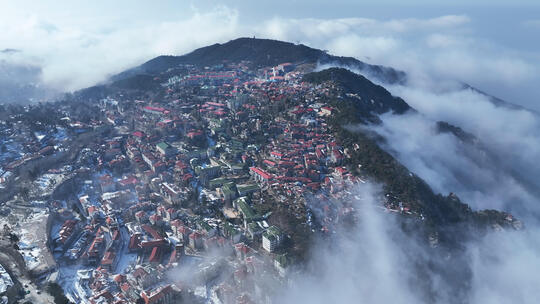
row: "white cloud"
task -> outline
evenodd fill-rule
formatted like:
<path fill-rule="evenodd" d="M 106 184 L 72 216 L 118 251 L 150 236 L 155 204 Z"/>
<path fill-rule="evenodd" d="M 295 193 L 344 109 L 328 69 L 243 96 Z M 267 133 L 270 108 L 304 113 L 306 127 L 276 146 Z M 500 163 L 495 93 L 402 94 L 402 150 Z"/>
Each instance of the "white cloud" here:
<path fill-rule="evenodd" d="M 536 29 L 540 29 L 540 19 L 530 19 L 532 20 L 527 20 L 522 22 L 522 24 L 524 27 Z"/>
<path fill-rule="evenodd" d="M 130 24 L 106 31 L 101 28 L 85 29 L 75 26 L 57 26 L 51 21 L 31 16 L 21 22 L 21 26 L 13 27 L 10 22 L 0 22 L 0 29 L 3 33 L 0 39 L 0 44 L 23 50 L 23 53 L 37 61 L 43 68 L 43 81 L 50 86 L 71 90 L 92 85 L 105 79 L 108 75 L 116 73 L 162 54 L 180 54 L 205 45 L 234 38 L 239 34 L 238 12 L 223 6 L 212 11 L 202 13 L 194 12 L 189 18 L 177 21 L 164 22 L 141 26 Z"/>
<path fill-rule="evenodd" d="M 386 55 L 394 54 L 400 47 L 400 41 L 390 37 L 378 37 L 360 36 L 351 34 L 338 37 L 328 43 L 328 49 L 332 50 L 334 54 L 339 54 L 345 56 L 356 56 L 359 54 L 364 54 L 368 57 L 375 56 L 375 54 L 388 54 Z"/>
<path fill-rule="evenodd" d="M 531 155 L 513 155 L 513 149 L 518 145 L 530 145 L 529 152 L 533 149 L 538 149 L 538 145 L 526 139 L 517 143 L 509 141 L 495 128 L 490 129 L 487 133 L 493 133 L 488 136 L 473 132 L 480 140 L 480 146 L 476 146 L 462 142 L 451 133 L 439 133 L 435 122 L 417 113 L 412 113 L 405 115 L 396 115 L 388 114 L 381 116 L 383 124 L 370 127 L 386 139 L 386 148 L 402 163 L 410 170 L 416 173 L 430 185 L 435 192 L 446 194 L 450 192 L 456 193 L 462 200 L 474 209 L 493 209 L 511 211 L 517 216 L 528 219 L 532 214 L 540 216 L 540 206 L 536 206 L 539 197 L 531 192 L 531 187 L 528 183 L 530 179 L 539 174 L 538 170 L 530 168 L 516 175 L 515 169 L 532 165 L 528 157 L 535 157 Z M 432 99 L 433 107 L 439 106 L 438 100 Z M 506 164 L 497 163 L 502 159 L 509 160 Z M 502 136 L 496 143 L 492 142 L 493 138 Z M 513 134 L 523 134 L 523 132 L 512 130 Z M 469 119 L 477 120 L 480 118 L 468 116 Z M 518 177 L 522 174 L 526 183 Z"/>
<path fill-rule="evenodd" d="M 409 169 L 419 175 L 437 192 L 445 194 L 453 191 L 466 203 L 475 209 L 493 209 L 509 211 L 521 218 L 536 223 L 540 214 L 540 183 L 536 177 L 540 175 L 540 168 L 535 161 L 540 158 L 540 115 L 524 109 L 496 105 L 486 96 L 470 89 L 466 89 L 451 83 L 435 86 L 430 82 L 417 84 L 386 86 L 393 95 L 402 97 L 406 102 L 419 112 L 402 115 L 385 114 L 381 116 L 382 124 L 369 127 L 385 138 L 384 147 Z M 474 136 L 477 140 L 474 144 L 463 143 L 451 134 L 437 132 L 436 121 L 444 121 L 461 128 Z"/>
<path fill-rule="evenodd" d="M 276 302 L 281 303 L 434 303 L 442 304 L 459 303 L 533 303 L 540 296 L 540 292 L 536 285 L 540 277 L 536 270 L 540 263 L 540 243 L 536 240 L 537 230 L 522 232 L 490 232 L 479 239 L 463 237 L 458 240 L 464 247 L 449 250 L 441 243 L 439 248 L 433 248 L 427 245 L 427 235 L 417 229 L 410 231 L 402 227 L 415 227 L 415 224 L 391 213 L 386 213 L 377 207 L 380 203 L 380 188 L 368 183 L 351 190 L 359 196 L 359 200 L 347 201 L 358 211 L 358 221 L 335 234 L 331 242 L 327 239 L 315 241 L 311 251 L 312 255 L 306 271 L 292 277 L 291 287 L 282 291 Z M 474 235 L 474 231 L 452 233 Z"/>
<path fill-rule="evenodd" d="M 445 48 L 457 46 L 462 44 L 462 40 L 457 37 L 454 37 L 450 35 L 446 35 L 437 33 L 433 33 L 435 34 L 430 34 L 426 39 L 426 43 L 428 47 L 433 48 Z"/>
<path fill-rule="evenodd" d="M 365 18 L 347 18 L 325 19 L 308 18 L 302 19 L 291 19 L 276 17 L 264 22 L 260 30 L 262 32 L 280 39 L 285 39 L 294 36 L 303 36 L 310 39 L 330 38 L 334 36 L 346 34 L 353 32 L 366 34 L 373 33 L 385 33 L 389 34 L 394 33 L 400 34 L 406 32 L 423 30 L 434 31 L 432 30 L 453 29 L 459 26 L 466 24 L 471 20 L 466 16 L 449 15 L 430 19 L 395 19 L 387 21 L 380 21 L 375 19 Z"/>
<path fill-rule="evenodd" d="M 430 30 L 428 31 L 436 30 L 440 28 L 454 28 L 466 24 L 470 22 L 470 18 L 468 16 L 460 15 L 448 15 L 435 18 L 427 19 L 413 19 L 393 20 L 386 22 L 382 22 L 381 26 L 388 29 L 398 32 L 402 32 L 414 30 Z"/>
<path fill-rule="evenodd" d="M 258 30 L 262 36 L 304 43 L 319 48 L 329 50 L 332 54 L 352 56 L 371 63 L 389 66 L 406 71 L 409 75 L 412 83 L 431 86 L 449 80 L 465 82 L 494 94 L 510 91 L 517 91 L 521 88 L 530 90 L 533 84 L 540 80 L 540 60 L 534 56 L 497 45 L 481 37 L 477 37 L 470 27 L 470 17 L 450 15 L 431 19 L 405 19 L 385 21 L 362 18 L 334 19 L 291 19 L 275 18 L 263 24 Z M 522 94 L 519 100 L 512 101 L 530 106 L 535 109 L 540 108 L 536 100 L 523 100 Z M 539 92 L 530 92 L 531 99 Z"/>
<path fill-rule="evenodd" d="M 313 269 L 313 273 L 303 273 L 298 277 L 293 277 L 293 284 L 291 289 L 285 291 L 276 302 L 283 303 L 400 303 L 420 303 L 422 291 L 410 287 L 408 282 L 416 273 L 411 271 L 407 253 L 400 246 L 406 236 L 398 229 L 393 217 L 385 214 L 375 207 L 380 204 L 379 195 L 379 188 L 370 184 L 364 184 L 353 190 L 362 198 L 351 203 L 359 211 L 359 219 L 358 224 L 341 231 L 335 237 L 335 241 L 332 246 L 328 246 L 328 241 L 320 240 L 311 251 L 312 255 L 308 269 Z M 415 247 L 416 243 L 410 242 L 411 249 Z"/>
<path fill-rule="evenodd" d="M 258 36 L 300 42 L 341 55 L 351 56 L 373 63 L 391 66 L 408 72 L 416 82 L 437 82 L 448 78 L 461 80 L 485 88 L 515 88 L 523 82 L 531 83 L 538 78 L 538 62 L 530 62 L 511 52 L 477 38 L 470 30 L 471 19 L 464 15 L 450 15 L 424 19 L 414 18 L 383 20 L 364 18 L 347 18 L 325 19 L 310 18 L 298 19 L 277 17 L 259 21 L 255 26 L 246 24 L 237 10 L 222 6 L 209 11 L 199 11 L 194 7 L 185 10 L 181 18 L 147 22 L 137 19 L 116 19 L 110 16 L 94 21 L 86 17 L 79 22 L 74 18 L 26 13 L 20 9 L 0 20 L 0 45 L 21 49 L 33 64 L 42 65 L 44 82 L 57 88 L 72 90 L 91 85 L 105 79 L 110 75 L 139 64 L 160 54 L 183 54 L 196 48 L 217 42 L 223 42 L 241 36 Z"/>
<path fill-rule="evenodd" d="M 490 234 L 478 243 L 469 245 L 469 253 L 471 257 L 471 269 L 473 274 L 471 299 L 473 303 L 491 303 L 495 304 L 512 303 L 535 303 L 540 296 L 538 289 L 533 282 L 537 282 L 540 278 L 537 271 L 531 270 L 540 268 L 540 245 L 537 236 L 540 232 L 537 227 L 531 227 L 528 231 L 516 233 Z"/>

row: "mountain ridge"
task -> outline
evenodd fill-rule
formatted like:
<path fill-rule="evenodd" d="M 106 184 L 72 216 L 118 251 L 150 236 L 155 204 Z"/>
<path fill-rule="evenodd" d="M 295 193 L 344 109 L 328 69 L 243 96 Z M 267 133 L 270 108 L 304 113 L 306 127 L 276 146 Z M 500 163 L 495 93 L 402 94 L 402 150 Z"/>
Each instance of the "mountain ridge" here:
<path fill-rule="evenodd" d="M 154 75 L 182 64 L 208 65 L 217 64 L 224 60 L 234 61 L 249 60 L 254 61 L 255 66 L 271 66 L 286 62 L 299 62 L 344 67 L 350 69 L 356 69 L 366 75 L 387 84 L 407 84 L 407 74 L 403 71 L 388 66 L 369 64 L 352 57 L 331 55 L 325 51 L 307 46 L 303 44 L 297 44 L 273 39 L 241 37 L 222 43 L 217 43 L 196 49 L 183 55 L 161 55 L 153 58 L 137 66 L 114 75 L 109 78 L 110 83 L 143 74 Z M 539 115 L 537 111 L 529 109 L 491 95 L 466 83 L 462 83 L 463 89 L 468 89 L 485 96 L 495 105 L 512 109 L 527 110 Z M 265 51 L 269 52 L 266 57 L 261 55 L 253 55 Z"/>
<path fill-rule="evenodd" d="M 336 96 L 343 95 L 340 100 L 346 103 L 334 104 L 340 113 L 333 123 L 335 129 L 351 150 L 353 145 L 350 139 L 354 138 L 370 149 L 372 160 L 379 162 L 370 168 L 366 166 L 370 173 L 375 175 L 377 180 L 390 184 L 389 191 L 394 192 L 403 192 L 403 198 L 415 201 L 420 210 L 424 210 L 433 215 L 437 222 L 468 222 L 468 219 L 474 218 L 473 222 L 502 222 L 505 213 L 487 211 L 477 212 L 471 210 L 469 206 L 461 202 L 455 195 L 445 196 L 434 193 L 424 180 L 410 173 L 402 164 L 382 149 L 377 142 L 366 134 L 359 134 L 342 127 L 349 124 L 360 123 L 379 123 L 378 115 L 391 111 L 400 114 L 410 111 L 416 111 L 401 98 L 394 96 L 383 87 L 374 83 L 365 77 L 344 68 L 331 68 L 304 75 L 304 80 L 317 84 L 332 82 L 337 83 L 340 91 Z M 240 38 L 221 44 L 215 44 L 201 48 L 182 56 L 159 56 L 137 67 L 111 78 L 114 89 L 129 88 L 129 79 L 155 82 L 154 77 L 166 72 L 170 69 L 185 65 L 210 66 L 228 62 L 250 61 L 253 68 L 273 66 L 286 62 L 323 64 L 332 62 L 354 68 L 354 63 L 360 71 L 379 67 L 380 76 L 391 75 L 400 75 L 399 81 L 405 81 L 405 74 L 390 68 L 368 65 L 353 58 L 332 56 L 323 51 L 287 42 L 266 39 Z M 449 124 L 443 125 L 457 137 L 459 129 Z M 359 154 L 359 162 L 364 164 L 370 160 Z M 356 97 L 344 96 L 348 94 L 360 94 Z M 492 215 L 484 217 L 485 212 Z M 104 86 L 105 91 L 111 87 Z M 390 76 L 390 81 L 396 80 Z"/>
<path fill-rule="evenodd" d="M 463 224 L 481 227 L 486 224 L 504 224 L 505 213 L 495 210 L 472 210 L 468 204 L 462 202 L 455 194 L 443 195 L 435 192 L 426 181 L 410 171 L 409 169 L 381 147 L 381 139 L 361 126 L 373 123 L 379 123 L 378 115 L 388 112 L 392 112 L 399 115 L 416 110 L 407 104 L 403 99 L 393 96 L 383 87 L 375 84 L 364 77 L 343 68 L 332 68 L 325 70 L 306 74 L 302 80 L 317 84 L 335 84 L 334 90 L 325 101 L 336 109 L 336 114 L 329 119 L 329 123 L 342 142 L 345 148 L 350 151 L 351 159 L 348 163 L 350 171 L 356 171 L 360 175 L 365 175 L 384 185 L 385 192 L 389 193 L 400 201 L 408 203 L 415 212 L 425 215 L 428 219 L 429 223 L 437 227 L 448 227 L 448 225 Z M 438 127 L 462 140 L 472 141 L 471 135 L 467 133 L 460 128 L 444 122 L 437 122 Z M 452 238 L 450 234 L 444 233 L 446 238 Z M 442 229 L 437 232 L 442 234 Z"/>
<path fill-rule="evenodd" d="M 301 44 L 295 44 L 278 40 L 241 37 L 222 44 L 218 43 L 197 49 L 189 53 L 180 56 L 164 55 L 156 57 L 136 67 L 113 76 L 110 80 L 117 80 L 137 74 L 151 74 L 161 72 L 182 64 L 211 65 L 220 63 L 224 60 L 235 61 L 247 60 L 252 62 L 255 67 L 271 66 L 287 62 L 294 62 L 327 64 L 333 63 L 350 66 L 367 72 L 378 79 L 388 83 L 401 83 L 405 81 L 405 73 L 388 67 L 368 64 L 352 57 L 344 57 L 331 55 L 324 51 Z"/>

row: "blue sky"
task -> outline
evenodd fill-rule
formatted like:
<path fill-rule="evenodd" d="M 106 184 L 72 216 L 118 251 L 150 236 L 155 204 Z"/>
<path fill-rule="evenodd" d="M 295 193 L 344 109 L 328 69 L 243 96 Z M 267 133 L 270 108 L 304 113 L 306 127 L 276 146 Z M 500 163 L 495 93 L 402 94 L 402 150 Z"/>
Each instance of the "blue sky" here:
<path fill-rule="evenodd" d="M 242 0 L 220 1 L 37 1 L 0 1 L 0 49 L 17 48 L 24 52 L 4 59 L 22 62 L 27 61 L 43 67 L 43 79 L 46 84 L 67 90 L 73 90 L 102 81 L 108 76 L 162 54 L 182 54 L 195 48 L 216 42 L 224 42 L 239 36 L 255 36 L 288 40 L 326 49 L 335 54 L 353 56 L 372 63 L 390 65 L 407 71 L 418 76 L 419 81 L 446 79 L 465 81 L 502 98 L 539 110 L 540 106 L 536 99 L 540 92 L 536 85 L 540 79 L 540 39 L 534 39 L 540 36 L 540 4 L 533 1 L 476 0 L 473 5 L 468 1 L 399 1 L 395 0 L 361 1 L 252 1 Z"/>

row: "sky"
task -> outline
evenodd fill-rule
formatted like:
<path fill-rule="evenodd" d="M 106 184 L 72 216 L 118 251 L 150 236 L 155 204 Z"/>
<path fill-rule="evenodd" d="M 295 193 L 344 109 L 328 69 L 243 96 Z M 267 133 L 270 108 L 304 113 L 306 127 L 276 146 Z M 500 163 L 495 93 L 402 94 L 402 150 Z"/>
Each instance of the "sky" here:
<path fill-rule="evenodd" d="M 217 42 L 224 42 L 242 36 L 251 36 L 289 40 L 328 50 L 333 54 L 353 56 L 367 62 L 392 66 L 414 74 L 419 81 L 460 80 L 498 97 L 540 111 L 540 87 L 536 85 L 540 79 L 540 39 L 535 39 L 540 33 L 540 5 L 534 1 L 481 0 L 477 1 L 408 1 L 387 0 L 377 1 L 252 1 L 242 0 L 220 1 L 64 1 L 12 1 L 0 0 L 0 49 L 16 49 L 22 51 L 15 53 L 0 53 L 0 60 L 41 67 L 43 83 L 62 91 L 71 91 L 93 85 L 112 75 L 162 54 L 184 54 L 196 48 Z"/>

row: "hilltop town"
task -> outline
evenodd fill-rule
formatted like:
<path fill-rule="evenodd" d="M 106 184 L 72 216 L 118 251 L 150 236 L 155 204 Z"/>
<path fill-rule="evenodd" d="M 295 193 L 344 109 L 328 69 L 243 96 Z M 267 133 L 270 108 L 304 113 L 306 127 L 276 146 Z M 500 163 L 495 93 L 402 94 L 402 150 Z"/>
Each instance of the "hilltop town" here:
<path fill-rule="evenodd" d="M 334 81 L 327 81 L 325 74 L 306 74 L 315 70 L 316 64 L 298 61 L 259 66 L 248 60 L 233 61 L 223 60 L 210 65 L 180 63 L 153 75 L 136 75 L 114 81 L 104 89 L 95 87 L 74 94 L 59 102 L 26 106 L 1 106 L 0 113 L 0 223 L 3 229 L 2 247 L 11 249 L 0 256 L 0 291 L 9 304 L 16 297 L 45 302 L 53 300 L 42 293 L 30 292 L 27 283 L 54 296 L 52 281 L 61 286 L 66 298 L 74 303 L 267 303 L 306 259 L 314 236 L 331 237 L 337 225 L 355 220 L 355 185 L 373 179 L 392 184 L 380 198 L 379 210 L 419 221 L 442 222 L 433 208 L 422 201 L 427 196 L 400 190 L 416 181 L 414 176 L 386 158 L 380 171 L 379 159 L 369 154 L 373 142 L 347 140 L 337 122 L 349 117 L 354 122 L 376 121 L 374 113 L 407 111 L 408 107 L 404 102 L 374 91 L 372 98 L 366 99 Z M 455 196 L 443 197 L 429 196 L 444 202 L 447 214 L 456 214 L 457 219 L 472 217 L 493 226 L 520 228 L 520 223 L 508 214 L 494 212 L 474 213 Z M 354 109 L 339 106 L 348 102 L 362 105 Z M 436 247 L 438 234 L 432 233 L 429 241 Z M 18 263 L 20 274 L 8 265 Z"/>

